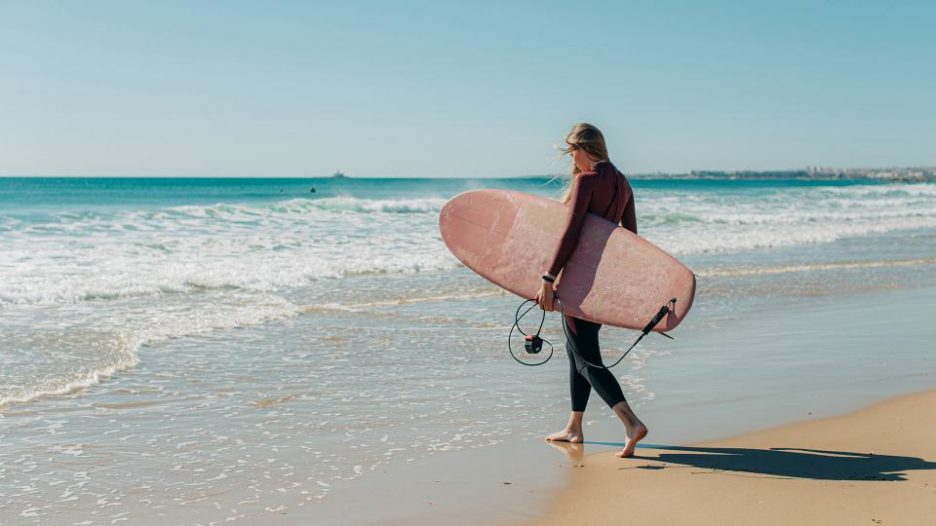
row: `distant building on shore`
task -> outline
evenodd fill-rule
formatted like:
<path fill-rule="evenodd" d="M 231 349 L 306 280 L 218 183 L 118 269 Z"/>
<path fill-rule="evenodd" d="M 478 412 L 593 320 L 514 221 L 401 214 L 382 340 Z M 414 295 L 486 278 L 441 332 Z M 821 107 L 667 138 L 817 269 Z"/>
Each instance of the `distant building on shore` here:
<path fill-rule="evenodd" d="M 856 179 L 873 179 L 900 182 L 913 182 L 936 181 L 936 167 L 901 167 L 879 168 L 839 168 L 810 166 L 799 170 L 785 170 L 763 171 L 744 170 L 738 171 L 694 170 L 686 174 L 661 175 L 665 177 L 705 179 Z"/>

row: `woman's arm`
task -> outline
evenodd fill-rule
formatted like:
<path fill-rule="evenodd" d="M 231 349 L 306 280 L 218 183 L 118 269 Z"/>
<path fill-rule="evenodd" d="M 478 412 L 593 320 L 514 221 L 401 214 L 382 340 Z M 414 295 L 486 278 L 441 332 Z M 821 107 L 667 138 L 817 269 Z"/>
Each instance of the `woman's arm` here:
<path fill-rule="evenodd" d="M 568 205 L 568 216 L 563 235 L 551 261 L 548 271 L 552 276 L 556 276 L 565 265 L 576 245 L 589 208 L 590 202 L 592 198 L 596 173 L 586 173 L 573 177 L 570 201 Z"/>
<path fill-rule="evenodd" d="M 595 173 L 586 173 L 574 177 L 570 193 L 570 200 L 568 204 L 568 216 L 563 235 L 555 252 L 547 273 L 555 277 L 566 263 L 577 243 L 588 209 L 593 192 Z M 547 311 L 553 311 L 555 307 L 554 302 L 554 290 L 552 282 L 547 282 L 545 277 L 535 298 L 536 303 L 543 309 Z"/>

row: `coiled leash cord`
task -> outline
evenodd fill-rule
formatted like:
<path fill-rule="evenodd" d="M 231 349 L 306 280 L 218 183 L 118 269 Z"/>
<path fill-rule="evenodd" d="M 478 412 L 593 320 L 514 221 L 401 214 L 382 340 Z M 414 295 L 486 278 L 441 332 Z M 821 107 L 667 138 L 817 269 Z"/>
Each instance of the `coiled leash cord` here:
<path fill-rule="evenodd" d="M 542 314 L 540 322 L 535 335 L 525 333 L 519 326 L 520 320 L 532 309 L 538 305 L 533 298 L 521 303 L 515 314 L 515 321 L 512 326 L 508 338 L 508 349 L 512 358 L 519 363 L 526 366 L 536 366 L 544 364 L 552 358 L 554 351 L 554 346 L 550 341 L 540 337 L 540 333 L 544 323 L 546 311 L 542 309 Z M 524 337 L 524 345 L 525 349 L 528 354 L 538 354 L 542 349 L 542 343 L 548 344 L 550 349 L 549 354 L 545 359 L 537 363 L 528 363 L 520 360 L 513 352 L 511 342 L 514 329 L 520 332 Z M 534 304 L 529 307 L 520 315 L 520 311 L 526 303 L 532 303 Z"/>
<path fill-rule="evenodd" d="M 515 321 L 511 328 L 508 338 L 508 349 L 513 359 L 522 365 L 531 366 L 543 365 L 550 360 L 554 352 L 553 344 L 547 340 L 539 336 L 545 319 L 546 310 L 543 310 L 539 326 L 535 334 L 531 335 L 524 332 L 519 327 L 520 319 L 536 306 L 535 299 L 529 299 L 521 303 L 515 314 Z M 674 309 L 677 299 L 674 297 L 661 307 L 657 313 L 642 330 L 640 334 L 622 356 L 609 366 L 594 364 L 584 359 L 572 345 L 571 348 L 584 363 L 591 367 L 601 369 L 610 369 L 618 365 L 657 324 L 670 312 Z M 530 363 L 524 362 L 517 358 L 512 349 L 511 341 L 513 332 L 515 328 L 525 337 L 524 344 L 525 349 L 528 354 L 537 354 L 541 351 L 543 342 L 550 346 L 550 353 L 545 359 L 537 363 Z M 564 318 L 564 314 L 561 307 L 562 301 L 555 295 L 555 300 L 560 304 L 559 312 L 563 317 L 561 321 L 567 341 L 572 339 L 568 332 Z M 530 302 L 534 303 L 520 315 L 521 308 Z M 670 339 L 675 339 L 664 332 L 658 333 Z"/>

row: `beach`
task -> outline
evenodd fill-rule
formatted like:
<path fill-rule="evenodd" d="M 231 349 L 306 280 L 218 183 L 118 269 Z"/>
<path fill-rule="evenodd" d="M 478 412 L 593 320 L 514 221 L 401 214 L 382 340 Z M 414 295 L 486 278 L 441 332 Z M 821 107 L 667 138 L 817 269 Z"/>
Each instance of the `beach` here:
<path fill-rule="evenodd" d="M 0 3 L 0 526 L 181 526 L 772 525 L 936 525 L 936 68 L 936 2 L 677 2 L 38 2 Z M 632 459 L 614 456 L 633 445 L 609 402 L 642 439 Z M 583 435 L 578 445 L 545 440 Z"/>
<path fill-rule="evenodd" d="M 554 358 L 540 368 L 517 365 L 507 352 L 507 335 L 519 300 L 478 277 L 449 255 L 438 234 L 438 212 L 449 197 L 469 189 L 494 186 L 554 197 L 561 188 L 545 179 L 444 180 L 134 179 L 0 179 L 0 353 L 0 524 L 261 524 L 500 524 L 561 519 L 567 496 L 592 494 L 590 483 L 626 488 L 632 484 L 585 480 L 593 466 L 644 477 L 666 477 L 686 471 L 665 458 L 686 447 L 797 448 L 866 453 L 877 450 L 825 431 L 793 442 L 776 425 L 808 426 L 899 396 L 934 389 L 931 309 L 936 302 L 936 184 L 849 180 L 835 181 L 633 180 L 641 234 L 681 259 L 698 275 L 699 289 L 691 315 L 670 339 L 649 335 L 614 372 L 630 402 L 652 430 L 645 443 L 675 449 L 639 449 L 665 468 L 618 470 L 652 461 L 610 459 L 623 440 L 623 428 L 596 396 L 589 402 L 581 460 L 543 442 L 543 436 L 560 428 L 568 416 L 568 365 L 556 313 L 548 315 L 543 335 L 556 345 Z M 633 341 L 633 332 L 607 327 L 600 333 L 605 359 L 613 359 Z M 906 473 L 907 481 L 874 481 L 903 491 L 931 472 L 923 467 Z M 717 471 L 718 481 L 748 472 L 733 464 L 690 467 Z M 894 447 L 881 454 L 933 460 L 929 452 Z M 790 484 L 835 483 L 787 474 Z M 596 522 L 616 511 L 593 504 Z"/>
<path fill-rule="evenodd" d="M 570 475 L 569 487 L 558 493 L 546 517 L 527 524 L 617 524 L 626 520 L 654 524 L 930 524 L 936 514 L 936 393 L 932 390 L 889 400 L 843 416 L 816 419 L 693 446 L 645 446 L 631 459 L 621 460 L 608 451 L 583 455 L 584 449 L 598 449 L 586 443 L 558 445 L 568 456 Z"/>

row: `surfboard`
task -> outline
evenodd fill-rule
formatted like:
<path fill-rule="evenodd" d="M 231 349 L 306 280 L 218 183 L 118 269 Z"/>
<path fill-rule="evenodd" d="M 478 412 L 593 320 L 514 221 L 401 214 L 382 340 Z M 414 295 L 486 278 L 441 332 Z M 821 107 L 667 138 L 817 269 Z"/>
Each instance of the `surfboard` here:
<path fill-rule="evenodd" d="M 578 318 L 618 327 L 641 330 L 653 318 L 664 304 L 676 297 L 670 313 L 653 329 L 659 332 L 673 330 L 688 314 L 694 299 L 697 280 L 691 270 L 672 256 L 647 240 L 613 223 L 593 214 L 588 214 L 576 247 L 556 281 L 556 295 L 561 301 L 562 311 Z M 539 289 L 542 275 L 546 270 L 564 232 L 568 213 L 566 205 L 557 201 L 516 191 L 486 189 L 464 192 L 450 199 L 440 211 L 439 224 L 442 237 L 448 249 L 467 267 L 496 285 L 526 299 L 534 298 Z"/>

